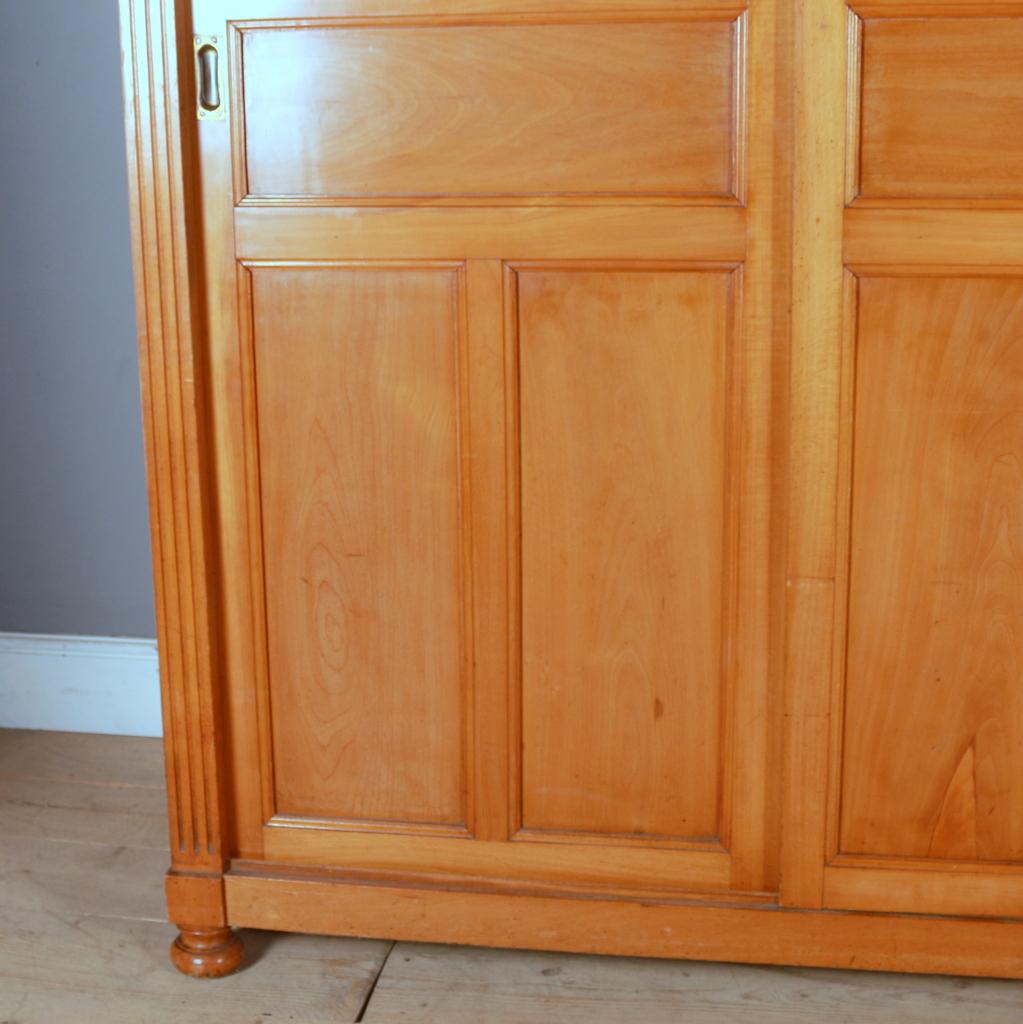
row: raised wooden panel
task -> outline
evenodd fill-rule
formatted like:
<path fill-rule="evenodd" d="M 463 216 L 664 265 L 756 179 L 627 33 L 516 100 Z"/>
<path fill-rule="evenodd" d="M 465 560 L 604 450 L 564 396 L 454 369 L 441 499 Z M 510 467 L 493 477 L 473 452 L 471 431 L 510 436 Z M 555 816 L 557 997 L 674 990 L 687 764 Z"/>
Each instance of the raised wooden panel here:
<path fill-rule="evenodd" d="M 516 283 L 521 422 L 522 824 L 527 829 L 653 837 L 714 837 L 719 827 L 725 545 L 727 360 L 732 280 L 730 271 L 533 266 L 517 268 Z"/>
<path fill-rule="evenodd" d="M 459 471 L 459 269 L 455 267 L 253 267 L 252 293 L 275 800 L 277 813 L 318 817 L 457 824 L 464 822 L 462 573 Z"/>
<path fill-rule="evenodd" d="M 869 18 L 863 23 L 860 188 L 863 197 L 922 198 L 1023 199 L 1023 76 L 1019 57 L 1023 49 L 1023 16 L 1006 17 Z"/>
<path fill-rule="evenodd" d="M 976 861 L 1017 860 L 1023 856 L 1023 511 L 1023 278 L 865 277 L 859 285 L 845 731 L 841 794 L 840 848 L 844 853 Z"/>
<path fill-rule="evenodd" d="M 312 26 L 252 27 L 240 33 L 248 194 L 256 196 L 441 197 L 625 194 L 730 196 L 736 176 L 736 94 L 738 26 L 734 20 L 621 22 L 542 19 L 526 24 L 493 16 L 476 20 L 365 21 Z"/>

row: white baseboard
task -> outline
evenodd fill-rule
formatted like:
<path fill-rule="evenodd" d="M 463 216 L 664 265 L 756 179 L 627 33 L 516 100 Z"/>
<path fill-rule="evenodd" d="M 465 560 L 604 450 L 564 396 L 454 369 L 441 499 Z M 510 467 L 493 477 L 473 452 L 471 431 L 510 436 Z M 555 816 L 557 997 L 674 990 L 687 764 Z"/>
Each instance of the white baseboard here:
<path fill-rule="evenodd" d="M 160 737 L 162 729 L 156 640 L 25 634 L 0 632 L 0 727 Z"/>

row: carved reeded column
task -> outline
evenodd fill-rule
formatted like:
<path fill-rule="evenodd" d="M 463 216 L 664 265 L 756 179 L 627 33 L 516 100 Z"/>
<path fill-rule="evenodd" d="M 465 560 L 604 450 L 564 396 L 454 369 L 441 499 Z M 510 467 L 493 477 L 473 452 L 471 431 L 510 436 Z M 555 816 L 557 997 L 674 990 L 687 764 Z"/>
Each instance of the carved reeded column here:
<path fill-rule="evenodd" d="M 120 0 L 127 145 L 142 388 L 159 644 L 172 863 L 166 886 L 169 917 L 182 931 L 170 950 L 174 965 L 194 977 L 218 977 L 233 971 L 242 961 L 242 944 L 228 927 L 223 887 L 224 850 L 215 635 L 216 599 L 211 521 L 211 477 L 204 453 L 204 350 L 188 256 L 195 237 L 193 162 L 187 158 L 192 143 L 183 129 L 178 84 L 179 49 L 191 42 L 184 0 Z"/>

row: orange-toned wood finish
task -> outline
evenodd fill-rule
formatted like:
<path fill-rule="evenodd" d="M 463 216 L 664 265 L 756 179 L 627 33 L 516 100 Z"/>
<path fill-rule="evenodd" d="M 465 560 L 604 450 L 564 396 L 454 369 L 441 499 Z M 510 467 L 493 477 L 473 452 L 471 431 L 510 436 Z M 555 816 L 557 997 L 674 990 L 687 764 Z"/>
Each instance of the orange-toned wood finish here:
<path fill-rule="evenodd" d="M 807 431 L 807 444 L 790 446 L 790 473 L 819 497 L 789 503 L 790 591 L 801 595 L 788 624 L 787 705 L 798 726 L 788 729 L 782 901 L 836 910 L 1019 918 L 1023 916 L 1017 752 L 1023 730 L 1017 690 L 1023 590 L 1016 567 L 1023 327 L 1020 253 L 1014 233 L 1013 144 L 990 126 L 1017 120 L 1020 79 L 1004 58 L 1023 22 L 1023 6 L 1011 4 L 862 3 L 852 11 L 840 0 L 808 5 L 802 24 L 796 138 L 796 286 L 793 323 L 792 422 Z"/>
<path fill-rule="evenodd" d="M 276 808 L 281 815 L 407 822 L 424 821 L 465 827 L 462 708 L 469 655 L 462 642 L 459 452 L 459 269 L 417 266 L 253 267 L 251 285 L 266 606 Z"/>
<path fill-rule="evenodd" d="M 862 30 L 862 124 L 859 185 L 863 197 L 973 201 L 1023 199 L 1023 81 L 1017 59 L 1023 44 L 1022 12 L 991 11 L 975 3 L 976 17 L 874 17 L 865 12 Z M 964 14 L 973 13 L 967 4 Z"/>
<path fill-rule="evenodd" d="M 861 277 L 858 286 L 857 366 L 854 420 L 845 734 L 840 842 L 842 853 L 973 861 L 1023 861 L 1023 750 L 1018 741 L 1023 728 L 1023 520 L 1023 278 L 921 277 Z"/>
<path fill-rule="evenodd" d="M 436 19 L 385 25 L 380 21 L 325 23 L 320 27 L 243 25 L 240 34 L 244 92 L 246 193 L 253 197 L 462 197 L 730 195 L 734 188 L 735 97 L 733 84 L 739 60 L 737 19 L 674 22 L 662 16 L 631 23 L 565 15 L 531 24 L 512 24 L 495 14 L 479 14 L 468 24 Z"/>
<path fill-rule="evenodd" d="M 183 930 L 173 942 L 170 951 L 171 960 L 175 967 L 183 973 L 196 978 L 218 978 L 234 972 L 241 964 L 243 957 L 242 943 L 230 928 Z"/>
<path fill-rule="evenodd" d="M 191 974 L 225 973 L 239 962 L 231 925 L 576 950 L 1023 977 L 1023 857 L 1022 716 L 1016 695 L 1023 613 L 1018 465 L 1023 455 L 1023 263 L 1012 148 L 984 126 L 1016 117 L 1023 75 L 1004 59 L 1023 23 L 1023 5 L 919 0 L 675 0 L 272 0 L 123 0 L 127 112 L 154 545 L 158 576 L 173 845 L 167 904 L 181 932 L 171 959 Z M 197 107 L 198 44 L 217 47 L 221 107 Z"/>
<path fill-rule="evenodd" d="M 723 618 L 725 590 L 727 390 L 732 270 L 621 270 L 516 267 L 521 408 L 522 700 L 523 827 L 551 831 L 714 840 L 719 834 Z"/>

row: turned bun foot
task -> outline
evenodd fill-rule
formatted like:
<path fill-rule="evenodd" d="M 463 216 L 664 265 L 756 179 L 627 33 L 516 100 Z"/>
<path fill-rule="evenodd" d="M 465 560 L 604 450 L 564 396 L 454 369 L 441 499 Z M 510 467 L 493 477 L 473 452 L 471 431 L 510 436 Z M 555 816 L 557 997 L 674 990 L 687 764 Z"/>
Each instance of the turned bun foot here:
<path fill-rule="evenodd" d="M 237 935 L 228 927 L 210 929 L 182 930 L 170 947 L 171 961 L 178 970 L 187 975 L 198 978 L 219 978 L 231 973 L 240 966 L 244 955 L 244 947 Z"/>

